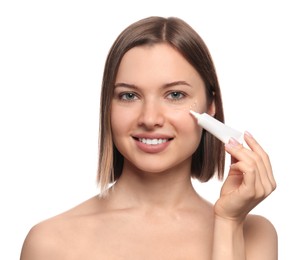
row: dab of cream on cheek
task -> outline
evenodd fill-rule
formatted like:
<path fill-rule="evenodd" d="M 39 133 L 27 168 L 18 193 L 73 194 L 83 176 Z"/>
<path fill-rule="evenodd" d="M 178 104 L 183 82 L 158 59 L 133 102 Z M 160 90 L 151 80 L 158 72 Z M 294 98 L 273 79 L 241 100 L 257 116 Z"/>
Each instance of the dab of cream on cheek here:
<path fill-rule="evenodd" d="M 196 112 L 199 113 L 200 113 L 200 108 L 197 101 L 195 101 L 190 105 L 189 112 L 191 110 Z"/>
<path fill-rule="evenodd" d="M 184 112 L 182 113 L 189 112 L 191 110 L 198 112 L 200 112 L 200 108 L 197 102 L 198 101 L 192 101 L 180 106 L 173 106 L 171 110 L 174 110 L 178 112 Z"/>

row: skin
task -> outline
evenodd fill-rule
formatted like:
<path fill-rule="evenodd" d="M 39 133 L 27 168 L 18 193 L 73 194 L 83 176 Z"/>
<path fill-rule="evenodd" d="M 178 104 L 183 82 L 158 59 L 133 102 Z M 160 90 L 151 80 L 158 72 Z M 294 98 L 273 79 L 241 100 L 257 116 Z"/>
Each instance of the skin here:
<path fill-rule="evenodd" d="M 216 112 L 214 105 L 207 106 L 203 81 L 190 64 L 176 51 L 164 43 L 152 46 L 136 47 L 127 52 L 123 58 L 117 75 L 112 107 L 111 118 L 114 143 L 125 158 L 122 175 L 107 198 L 94 197 L 70 210 L 43 222 L 33 227 L 25 240 L 21 255 L 21 260 L 100 259 L 163 259 L 243 260 L 277 259 L 277 235 L 274 227 L 268 220 L 260 216 L 249 215 L 250 211 L 274 190 L 276 185 L 273 177 L 269 158 L 262 148 L 250 134 L 245 135 L 246 148 L 232 140 L 226 147 L 226 151 L 232 155 L 232 165 L 222 188 L 219 200 L 213 205 L 200 196 L 193 188 L 190 177 L 191 156 L 200 142 L 202 130 L 189 113 L 190 106 L 196 104 L 197 112 L 206 112 L 212 115 Z M 141 143 L 139 138 L 166 139 L 164 143 L 154 146 Z"/>

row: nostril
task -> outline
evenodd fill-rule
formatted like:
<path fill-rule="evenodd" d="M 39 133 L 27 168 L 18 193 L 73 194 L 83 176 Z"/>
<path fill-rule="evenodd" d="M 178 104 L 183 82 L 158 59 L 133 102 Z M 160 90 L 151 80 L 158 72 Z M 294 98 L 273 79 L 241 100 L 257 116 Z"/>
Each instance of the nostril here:
<path fill-rule="evenodd" d="M 159 112 L 157 112 L 151 111 L 153 112 L 142 113 L 139 118 L 138 121 L 138 125 L 147 127 L 148 128 L 160 127 L 161 126 L 164 124 L 164 119 L 163 115 Z"/>

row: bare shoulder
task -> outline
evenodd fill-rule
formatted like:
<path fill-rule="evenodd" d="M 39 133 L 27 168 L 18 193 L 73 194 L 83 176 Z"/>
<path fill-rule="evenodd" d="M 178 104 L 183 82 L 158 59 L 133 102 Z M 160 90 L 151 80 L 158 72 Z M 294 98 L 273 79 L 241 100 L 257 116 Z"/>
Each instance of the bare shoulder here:
<path fill-rule="evenodd" d="M 31 228 L 24 241 L 21 253 L 21 260 L 27 260 L 44 259 L 46 260 L 51 259 L 51 252 L 55 251 L 57 244 L 55 244 L 55 237 L 53 233 L 53 229 L 51 228 L 53 225 L 53 220 L 49 220 L 38 224 Z"/>
<path fill-rule="evenodd" d="M 278 259 L 278 237 L 277 232 L 272 222 L 268 219 L 262 216 L 258 215 L 252 215 L 252 214 L 247 217 L 244 227 L 244 234 L 246 246 L 247 255 L 248 259 L 257 259 L 255 260 L 264 259 L 269 259 L 274 260 Z"/>
<path fill-rule="evenodd" d="M 24 241 L 21 253 L 21 260 L 36 260 L 34 259 L 53 260 L 64 259 L 65 253 L 65 244 L 72 244 L 72 238 L 76 240 L 76 235 L 72 234 L 73 230 L 79 230 L 83 220 L 84 222 L 90 216 L 96 213 L 97 196 L 92 198 L 69 210 L 58 215 L 43 221 L 33 226 L 29 231 Z"/>

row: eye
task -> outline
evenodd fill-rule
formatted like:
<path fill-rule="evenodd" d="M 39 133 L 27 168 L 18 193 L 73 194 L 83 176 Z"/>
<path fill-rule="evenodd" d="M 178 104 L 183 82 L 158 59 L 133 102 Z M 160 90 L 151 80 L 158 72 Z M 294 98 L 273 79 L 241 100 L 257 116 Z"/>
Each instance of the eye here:
<path fill-rule="evenodd" d="M 167 96 L 167 98 L 174 100 L 180 100 L 184 98 L 186 96 L 185 93 L 184 93 L 180 91 L 172 91 L 174 92 L 170 92 Z"/>
<path fill-rule="evenodd" d="M 137 99 L 137 97 L 135 93 L 130 92 L 126 92 L 124 93 L 120 93 L 119 95 L 119 99 L 121 100 L 128 101 L 132 101 Z"/>

